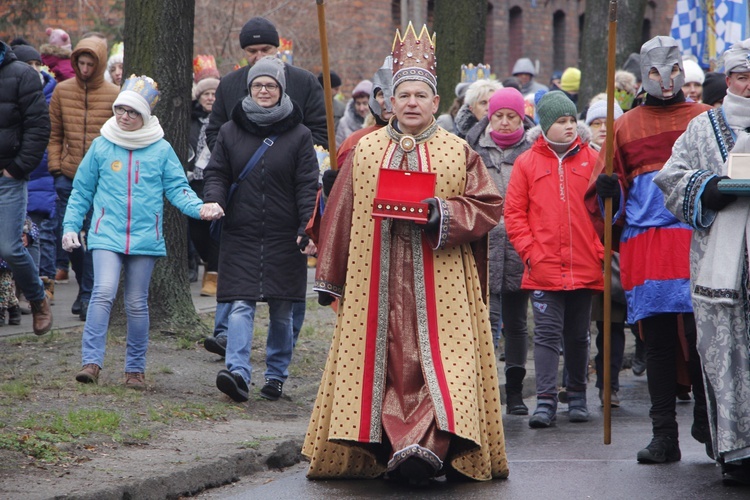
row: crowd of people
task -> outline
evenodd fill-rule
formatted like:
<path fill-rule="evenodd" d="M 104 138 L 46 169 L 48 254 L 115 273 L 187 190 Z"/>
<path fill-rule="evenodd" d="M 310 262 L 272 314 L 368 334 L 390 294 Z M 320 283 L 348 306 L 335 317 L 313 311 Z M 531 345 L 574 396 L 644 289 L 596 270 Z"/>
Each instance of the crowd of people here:
<path fill-rule="evenodd" d="M 645 43 L 615 75 L 613 130 L 607 131 L 607 94 L 579 103 L 581 73 L 576 67 L 554 72 L 548 86 L 535 81 L 539 69 L 528 57 L 517 60 L 507 78 L 457 83 L 451 110 L 438 117 L 435 39 L 426 29 L 397 32 L 393 53 L 342 100 L 342 79 L 331 71 L 332 96 L 324 96 L 322 77 L 278 59 L 279 33 L 268 19 L 253 17 L 238 36 L 248 64 L 222 77 L 212 56 L 195 57 L 189 159 L 183 166 L 167 140 L 154 110 L 160 94 L 158 83 L 146 75 L 123 77 L 124 47 L 91 32 L 74 45 L 64 30 L 47 29 L 48 41 L 38 50 L 21 38 L 0 47 L 0 314 L 18 325 L 25 298 L 38 336 L 51 330 L 55 283 L 65 283 L 71 264 L 79 289 L 71 312 L 84 321 L 80 383 L 97 383 L 104 366 L 108 320 L 123 272 L 127 327 L 124 385 L 145 389 L 149 337 L 148 287 L 156 260 L 166 254 L 163 231 L 163 197 L 188 217 L 188 266 L 195 281 L 200 263 L 205 266 L 200 294 L 217 298 L 214 332 L 203 345 L 226 361 L 216 377 L 216 388 L 237 403 L 249 401 L 253 369 L 250 354 L 257 303 L 266 301 L 270 313 L 261 398 L 280 399 L 304 319 L 308 256 L 317 256 L 315 287 L 321 305 L 334 305 L 339 318 L 302 452 L 310 458 L 309 478 L 384 476 L 411 484 L 423 484 L 433 478 L 488 480 L 507 476 L 497 360 L 504 361 L 506 414 L 527 417 L 529 428 L 552 428 L 564 402 L 570 422 L 589 422 L 588 387 L 592 320 L 597 325 L 596 386 L 603 406 L 603 261 L 613 259 L 611 406 L 625 404 L 618 395 L 627 328 L 636 338 L 633 373 L 648 376 L 652 441 L 635 455 L 640 463 L 659 464 L 681 460 L 675 400 L 694 399 L 691 434 L 718 463 L 726 480 L 750 484 L 750 434 L 742 422 L 750 410 L 750 345 L 747 240 L 749 206 L 741 187 L 726 188 L 732 155 L 750 152 L 750 40 L 736 43 L 722 58 L 725 73 L 708 72 L 681 55 L 675 39 L 660 35 Z M 532 307 L 535 407 L 531 413 L 523 399 Z M 614 208 L 615 252 L 603 255 L 603 205 L 610 198 Z M 315 146 L 330 147 L 341 169 L 320 174 Z M 386 182 L 416 183 L 404 199 L 382 198 L 395 187 Z M 332 99 L 337 134 L 328 144 L 325 99 Z M 606 156 L 614 157 L 612 175 L 604 173 Z M 613 135 L 612 152 L 604 142 L 609 131 Z"/>

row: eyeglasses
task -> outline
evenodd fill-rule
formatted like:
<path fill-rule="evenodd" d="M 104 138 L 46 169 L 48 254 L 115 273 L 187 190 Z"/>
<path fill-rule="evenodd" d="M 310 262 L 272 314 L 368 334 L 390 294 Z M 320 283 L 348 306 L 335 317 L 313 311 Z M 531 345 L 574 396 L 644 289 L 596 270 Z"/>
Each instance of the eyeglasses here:
<path fill-rule="evenodd" d="M 257 83 L 253 83 L 250 87 L 252 91 L 257 92 L 258 92 L 262 89 L 264 89 L 268 91 L 269 92 L 274 92 L 279 89 L 279 85 L 273 83 L 265 84 Z"/>
<path fill-rule="evenodd" d="M 132 109 L 128 110 L 120 106 L 116 106 L 114 109 L 115 114 L 119 116 L 121 116 L 127 113 L 128 117 L 132 119 L 135 119 L 142 115 L 137 111 Z"/>

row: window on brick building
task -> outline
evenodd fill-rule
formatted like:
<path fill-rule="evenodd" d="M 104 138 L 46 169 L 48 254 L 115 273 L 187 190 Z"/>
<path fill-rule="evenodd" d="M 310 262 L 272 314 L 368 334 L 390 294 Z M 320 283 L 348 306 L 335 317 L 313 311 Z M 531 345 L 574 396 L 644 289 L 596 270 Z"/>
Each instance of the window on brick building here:
<path fill-rule="evenodd" d="M 558 71 L 563 71 L 566 67 L 565 57 L 566 47 L 566 17 L 564 11 L 558 10 L 553 15 L 553 70 Z"/>
<path fill-rule="evenodd" d="M 508 64 L 509 64 L 508 71 L 510 72 L 516 60 L 524 56 L 523 35 L 523 11 L 520 7 L 516 6 L 509 10 L 509 29 L 508 36 L 509 44 L 508 51 L 509 55 Z"/>

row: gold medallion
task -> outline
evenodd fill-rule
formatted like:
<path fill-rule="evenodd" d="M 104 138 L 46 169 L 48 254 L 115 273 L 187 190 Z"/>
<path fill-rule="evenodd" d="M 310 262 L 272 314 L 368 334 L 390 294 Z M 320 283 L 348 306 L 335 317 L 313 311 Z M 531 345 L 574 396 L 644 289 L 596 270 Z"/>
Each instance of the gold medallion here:
<path fill-rule="evenodd" d="M 416 144 L 414 137 L 407 135 L 401 137 L 399 143 L 400 147 L 406 152 L 410 152 L 415 148 Z"/>

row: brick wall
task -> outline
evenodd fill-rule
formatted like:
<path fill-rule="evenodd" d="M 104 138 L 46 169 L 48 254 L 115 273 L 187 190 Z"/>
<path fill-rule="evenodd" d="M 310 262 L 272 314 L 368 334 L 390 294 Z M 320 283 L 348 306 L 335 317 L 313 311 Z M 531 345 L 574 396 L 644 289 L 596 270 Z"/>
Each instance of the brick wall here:
<path fill-rule="evenodd" d="M 484 62 L 491 65 L 499 79 L 508 76 L 517 56 L 523 55 L 539 61 L 540 71 L 537 79 L 546 85 L 553 70 L 553 15 L 559 11 L 564 13 L 566 40 L 564 50 L 566 66 L 578 65 L 580 33 L 579 21 L 585 10 L 585 0 L 538 0 L 534 8 L 529 0 L 488 0 L 487 41 Z M 369 79 L 390 51 L 395 29 L 400 23 L 398 6 L 389 0 L 327 0 L 326 6 L 330 67 L 343 78 L 345 92 L 362 79 Z M 106 22 L 113 24 L 120 22 L 119 13 L 108 9 L 111 0 L 57 0 L 46 4 L 43 20 L 19 32 L 0 32 L 0 38 L 9 41 L 13 36 L 22 35 L 37 46 L 47 41 L 43 30 L 48 26 L 64 28 L 76 43 L 82 34 L 94 28 L 92 14 L 111 16 Z M 321 65 L 315 2 L 297 3 L 292 11 L 276 11 L 270 16 L 282 36 L 293 38 L 295 45 L 295 64 L 318 74 Z M 214 48 L 216 56 L 222 50 L 222 69 L 225 73 L 243 56 L 238 41 L 239 31 L 246 20 L 259 12 L 257 5 L 262 3 L 264 12 L 268 10 L 269 1 L 243 0 L 237 10 L 237 18 L 216 26 L 214 30 L 197 31 L 194 43 L 195 53 L 205 53 L 207 47 Z M 651 21 L 651 35 L 668 34 L 676 0 L 650 1 L 645 17 Z M 508 24 L 512 8 L 522 8 L 522 25 L 511 28 Z M 196 1 L 197 26 L 207 4 L 222 7 L 221 1 Z M 428 18 L 428 0 L 413 0 L 412 8 L 422 9 L 424 18 Z M 214 38 L 223 39 L 228 31 L 227 44 L 220 49 Z M 7 7 L 0 6 L 0 16 Z"/>

